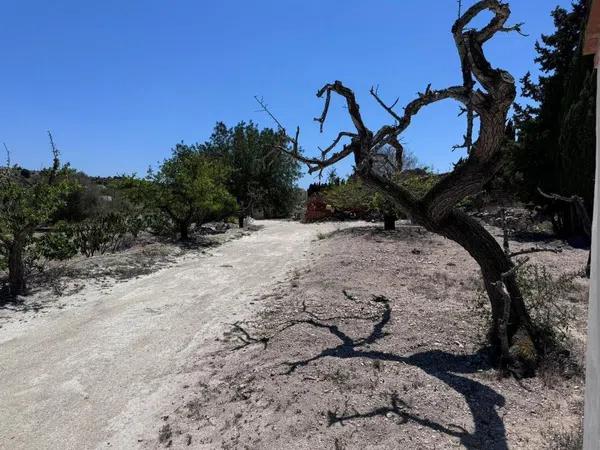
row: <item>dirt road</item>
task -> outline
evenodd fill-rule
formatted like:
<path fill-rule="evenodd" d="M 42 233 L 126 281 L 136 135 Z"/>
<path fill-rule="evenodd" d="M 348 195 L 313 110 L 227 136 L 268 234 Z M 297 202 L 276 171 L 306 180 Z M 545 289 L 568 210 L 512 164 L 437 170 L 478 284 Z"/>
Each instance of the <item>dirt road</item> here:
<path fill-rule="evenodd" d="M 320 233 L 338 228 L 340 224 L 304 225 L 293 222 L 262 221 L 262 230 L 212 250 L 209 256 L 180 262 L 159 272 L 114 286 L 107 295 L 91 292 L 83 305 L 55 311 L 25 324 L 14 323 L 0 329 L 0 449 L 47 449 L 134 448 L 146 439 L 155 438 L 160 419 L 157 415 L 172 403 L 183 385 L 195 382 L 190 362 L 197 355 L 210 350 L 227 325 L 251 315 L 255 298 L 271 290 L 276 283 L 285 279 L 293 268 L 303 266 L 312 241 Z"/>

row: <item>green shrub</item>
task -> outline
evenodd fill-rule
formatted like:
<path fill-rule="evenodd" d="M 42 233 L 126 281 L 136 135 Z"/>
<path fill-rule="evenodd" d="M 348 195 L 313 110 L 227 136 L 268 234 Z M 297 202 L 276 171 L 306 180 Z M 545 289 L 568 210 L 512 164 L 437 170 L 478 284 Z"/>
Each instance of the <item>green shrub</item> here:
<path fill-rule="evenodd" d="M 72 225 L 73 240 L 80 253 L 88 257 L 92 256 L 97 253 L 102 254 L 116 251 L 122 246 L 124 238 L 127 232 L 127 224 L 125 219 L 122 215 L 111 213 L 106 215 L 94 218 L 88 219 L 79 223 Z"/>
<path fill-rule="evenodd" d="M 424 196 L 440 179 L 439 175 L 435 174 L 428 168 L 421 169 L 418 169 L 402 172 L 398 176 L 398 182 L 404 187 L 412 193 L 415 197 L 420 198 Z"/>
<path fill-rule="evenodd" d="M 78 253 L 78 248 L 72 238 L 72 232 L 70 228 L 65 226 L 61 226 L 55 231 L 46 233 L 35 240 L 34 244 L 39 255 L 47 259 L 54 260 L 65 260 L 73 257 Z"/>
<path fill-rule="evenodd" d="M 576 288 L 573 281 L 576 275 L 569 274 L 553 277 L 543 265 L 530 264 L 525 266 L 518 271 L 517 280 L 531 316 L 532 321 L 545 352 L 564 347 L 569 337 L 569 328 L 575 317 L 573 308 L 565 301 Z"/>
<path fill-rule="evenodd" d="M 568 377 L 582 374 L 582 364 L 575 355 L 573 342 L 569 332 L 571 326 L 575 319 L 575 311 L 572 305 L 567 300 L 577 289 L 574 280 L 579 274 L 563 274 L 559 276 L 554 276 L 542 265 L 530 264 L 522 267 L 517 274 L 517 280 L 530 315 L 536 339 L 541 351 L 541 358 L 539 372 L 544 382 L 550 383 L 555 376 Z M 492 324 L 488 298 L 483 286 L 479 285 L 476 291 L 475 301 L 471 307 L 475 314 L 481 317 L 488 331 Z"/>
<path fill-rule="evenodd" d="M 546 448 L 548 450 L 582 450 L 584 442 L 583 426 L 581 423 L 572 430 L 560 431 L 556 431 L 549 436 L 548 437 L 548 444 Z"/>
<path fill-rule="evenodd" d="M 566 301 L 577 289 L 574 283 L 577 274 L 565 274 L 555 277 L 550 274 L 544 266 L 532 264 L 524 267 L 518 274 L 517 279 L 530 313 L 542 359 L 539 365 L 538 373 L 546 385 L 554 385 L 557 378 L 569 378 L 583 375 L 582 357 L 577 355 L 577 347 L 570 334 L 570 328 L 575 319 L 575 309 Z"/>

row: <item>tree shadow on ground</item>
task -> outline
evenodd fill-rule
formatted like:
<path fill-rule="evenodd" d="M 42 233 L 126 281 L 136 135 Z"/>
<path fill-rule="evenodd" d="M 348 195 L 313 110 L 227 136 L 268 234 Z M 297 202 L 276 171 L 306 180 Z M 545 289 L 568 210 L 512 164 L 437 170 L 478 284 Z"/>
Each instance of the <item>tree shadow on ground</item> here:
<path fill-rule="evenodd" d="M 360 338 L 352 338 L 339 329 L 337 325 L 323 323 L 328 319 L 320 319 L 315 314 L 305 311 L 310 319 L 294 321 L 298 324 L 303 324 L 328 331 L 342 342 L 339 345 L 324 349 L 318 354 L 308 359 L 284 363 L 287 367 L 285 374 L 289 374 L 318 360 L 327 357 L 343 359 L 358 358 L 400 363 L 416 367 L 441 381 L 458 393 L 462 395 L 470 410 L 475 428 L 472 433 L 457 425 L 444 425 L 408 412 L 408 407 L 395 392 L 390 394 L 390 404 L 373 410 L 348 414 L 328 411 L 329 425 L 348 421 L 387 415 L 391 413 L 401 418 L 403 423 L 412 421 L 436 431 L 458 438 L 467 449 L 479 449 L 508 450 L 504 424 L 496 409 L 505 405 L 505 398 L 488 386 L 458 374 L 470 374 L 491 368 L 489 349 L 483 349 L 471 355 L 458 355 L 437 350 L 422 352 L 407 356 L 402 356 L 391 353 L 364 349 L 364 347 L 375 343 L 387 335 L 384 330 L 391 318 L 391 308 L 386 298 L 377 296 L 374 300 L 383 305 L 381 315 L 368 336 Z"/>

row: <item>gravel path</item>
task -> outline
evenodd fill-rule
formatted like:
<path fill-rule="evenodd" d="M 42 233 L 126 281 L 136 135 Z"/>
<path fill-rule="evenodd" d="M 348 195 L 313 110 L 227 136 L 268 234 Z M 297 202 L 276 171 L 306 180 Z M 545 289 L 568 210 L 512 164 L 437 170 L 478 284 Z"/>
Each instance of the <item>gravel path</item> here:
<path fill-rule="evenodd" d="M 285 280 L 292 270 L 304 265 L 311 243 L 319 233 L 340 228 L 340 224 L 303 225 L 295 222 L 263 221 L 264 229 L 214 249 L 210 256 L 180 261 L 173 266 L 147 276 L 116 285 L 107 293 L 90 292 L 84 304 L 69 306 L 68 298 L 64 299 L 66 307 L 27 322 L 14 322 L 0 329 L 0 449 L 46 449 L 134 448 L 147 438 L 155 438 L 160 418 L 156 415 L 177 400 L 182 385 L 195 379 L 190 361 L 212 348 L 227 324 L 250 317 L 254 308 L 252 299 L 272 290 L 276 283 Z"/>

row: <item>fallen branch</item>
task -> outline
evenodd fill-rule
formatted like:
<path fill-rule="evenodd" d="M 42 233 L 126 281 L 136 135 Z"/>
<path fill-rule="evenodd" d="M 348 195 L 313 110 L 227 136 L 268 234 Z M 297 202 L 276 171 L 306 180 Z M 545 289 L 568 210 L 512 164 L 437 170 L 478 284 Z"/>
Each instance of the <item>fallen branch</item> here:
<path fill-rule="evenodd" d="M 522 255 L 527 254 L 543 252 L 560 253 L 562 253 L 562 248 L 555 249 L 547 248 L 532 248 L 510 253 L 509 256 L 511 258 Z"/>

